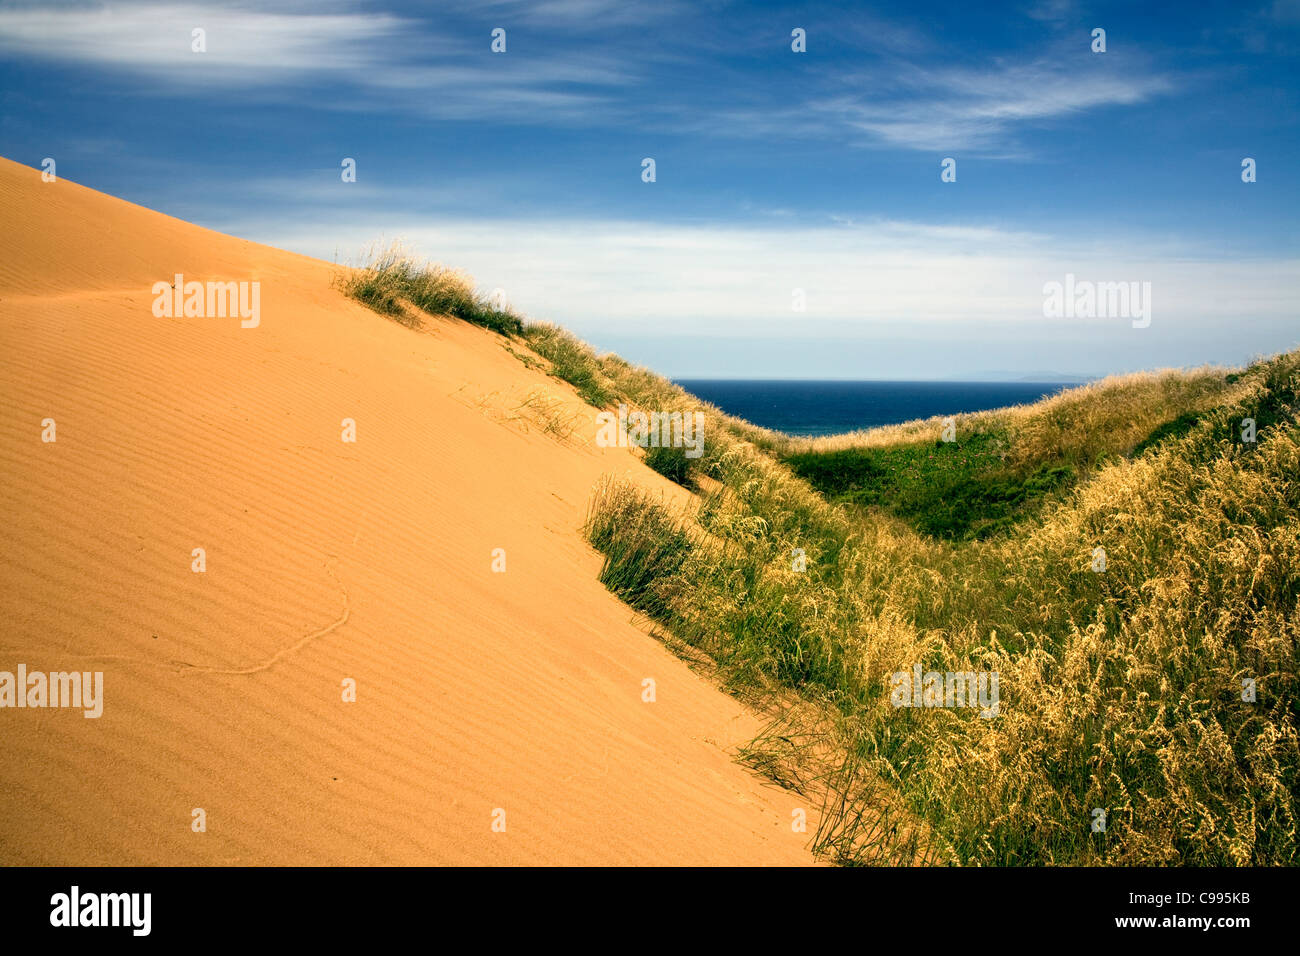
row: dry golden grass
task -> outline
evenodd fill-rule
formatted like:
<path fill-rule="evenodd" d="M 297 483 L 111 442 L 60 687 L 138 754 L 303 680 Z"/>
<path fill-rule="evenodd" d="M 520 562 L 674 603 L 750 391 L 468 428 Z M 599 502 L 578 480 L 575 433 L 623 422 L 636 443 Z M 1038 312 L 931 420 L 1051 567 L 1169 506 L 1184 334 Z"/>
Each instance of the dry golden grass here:
<path fill-rule="evenodd" d="M 733 685 L 796 690 L 830 717 L 819 750 L 843 755 L 822 777 L 860 791 L 827 792 L 828 829 L 818 846 L 842 862 L 899 861 L 899 855 L 985 864 L 1291 864 L 1297 861 L 1296 799 L 1300 758 L 1296 727 L 1300 570 L 1300 439 L 1295 420 L 1297 353 L 1255 366 L 1236 377 L 1209 370 L 1124 376 L 988 418 L 1015 429 L 1017 454 L 1059 454 L 1063 444 L 1091 470 L 1066 499 L 997 540 L 956 545 L 927 539 L 899 520 L 835 509 L 772 457 L 727 430 L 715 431 L 702 468 L 721 484 L 691 514 L 670 514 L 628 486 L 610 485 L 594 501 L 588 534 L 607 557 L 604 580 L 618 593 L 718 660 Z M 987 720 L 968 710 L 893 708 L 886 693 L 889 675 L 917 663 L 927 670 L 992 670 L 1000 675 L 1001 714 Z M 880 780 L 887 782 L 924 823 L 927 842 L 903 841 L 879 814 Z M 1193 410 L 1205 418 L 1136 458 L 1122 458 L 1160 423 Z M 1248 415 L 1266 423 L 1253 447 L 1231 439 L 1227 428 Z M 788 775 L 791 759 L 756 747 L 767 767 Z M 1089 569 L 1097 545 L 1108 553 L 1105 573 Z M 792 571 L 792 549 L 805 549 L 808 571 Z M 1242 701 L 1244 678 L 1256 680 L 1258 700 Z M 1092 832 L 1093 810 L 1106 812 L 1106 830 Z"/>
<path fill-rule="evenodd" d="M 385 247 L 371 246 L 359 267 L 345 267 L 334 276 L 335 286 L 375 310 L 414 328 L 420 328 L 424 322 L 421 313 L 429 315 L 452 315 L 505 334 L 517 334 L 523 330 L 522 318 L 508 307 L 494 303 L 477 291 L 474 281 L 467 273 L 415 258 L 407 253 L 398 240 Z"/>

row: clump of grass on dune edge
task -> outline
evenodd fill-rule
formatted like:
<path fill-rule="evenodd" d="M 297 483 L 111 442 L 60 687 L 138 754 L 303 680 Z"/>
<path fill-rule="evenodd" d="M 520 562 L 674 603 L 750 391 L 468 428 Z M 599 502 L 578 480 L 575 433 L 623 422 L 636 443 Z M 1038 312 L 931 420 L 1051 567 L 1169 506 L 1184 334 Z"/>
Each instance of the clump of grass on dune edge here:
<path fill-rule="evenodd" d="M 450 315 L 507 335 L 517 335 L 523 331 L 523 321 L 512 309 L 499 307 L 477 291 L 472 279 L 462 272 L 412 258 L 404 253 L 400 244 L 394 243 L 381 250 L 373 249 L 362 266 L 345 270 L 336 276 L 336 284 L 347 294 L 380 313 L 391 316 L 404 324 L 418 328 L 421 324 L 419 313 L 410 311 L 412 307 L 430 315 Z"/>
<path fill-rule="evenodd" d="M 335 286 L 376 311 L 418 330 L 422 324 L 422 313 L 452 315 L 520 341 L 549 363 L 548 373 L 572 385 L 585 402 L 597 408 L 608 408 L 621 401 L 636 409 L 689 413 L 704 411 L 713 422 L 739 429 L 760 443 L 771 444 L 776 436 L 731 417 L 645 369 L 636 367 L 613 355 L 597 355 L 592 348 L 562 328 L 546 322 L 529 322 L 511 309 L 499 309 L 475 291 L 473 280 L 463 273 L 411 257 L 396 242 L 382 249 L 373 248 L 361 267 L 348 268 L 336 275 Z M 689 487 L 697 472 L 694 461 L 678 448 L 653 449 L 645 456 L 646 464 L 673 480 Z M 531 367 L 532 359 L 510 347 L 510 353 Z"/>
<path fill-rule="evenodd" d="M 372 247 L 361 266 L 346 268 L 335 276 L 335 285 L 352 298 L 414 329 L 422 326 L 422 314 L 454 316 L 511 338 L 522 339 L 532 350 L 550 362 L 550 373 L 572 384 L 586 402 L 598 408 L 609 406 L 617 397 L 588 346 L 558 327 L 545 323 L 527 323 L 513 308 L 500 308 L 488 298 L 478 293 L 472 278 L 462 272 L 407 255 L 399 242 L 385 247 Z M 528 364 L 529 358 L 511 348 L 511 353 Z"/>

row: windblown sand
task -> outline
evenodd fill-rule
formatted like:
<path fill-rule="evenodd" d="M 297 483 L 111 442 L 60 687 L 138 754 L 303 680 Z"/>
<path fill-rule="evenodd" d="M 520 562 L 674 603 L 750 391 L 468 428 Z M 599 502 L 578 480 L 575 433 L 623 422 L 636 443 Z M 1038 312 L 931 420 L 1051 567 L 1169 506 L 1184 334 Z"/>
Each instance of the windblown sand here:
<path fill-rule="evenodd" d="M 218 234 L 0 159 L 0 669 L 103 671 L 104 715 L 87 720 L 78 709 L 0 709 L 0 864 L 802 864 L 812 860 L 790 817 L 804 798 L 764 783 L 731 759 L 760 721 L 661 647 L 596 579 L 601 561 L 579 532 L 592 488 L 603 474 L 626 474 L 671 498 L 685 494 L 622 449 L 594 447 L 594 414 L 560 381 L 524 367 L 492 333 L 445 318 L 416 333 L 332 290 L 330 264 Z M 188 280 L 261 282 L 261 325 L 242 329 L 238 318 L 154 318 L 152 285 L 179 272 Z M 560 402 L 574 435 L 548 434 L 538 407 Z M 356 443 L 341 441 L 343 418 L 356 420 Z M 506 550 L 506 572 L 491 571 L 494 548 Z M 657 701 L 642 702 L 643 679 L 654 678 Z M 42 442 L 43 419 L 56 421 L 56 442 Z M 206 550 L 206 572 L 191 570 L 195 547 Z M 344 679 L 356 680 L 356 702 L 343 701 Z M 196 807 L 206 813 L 206 833 L 191 828 Z M 505 810 L 505 833 L 491 829 L 495 809 Z"/>

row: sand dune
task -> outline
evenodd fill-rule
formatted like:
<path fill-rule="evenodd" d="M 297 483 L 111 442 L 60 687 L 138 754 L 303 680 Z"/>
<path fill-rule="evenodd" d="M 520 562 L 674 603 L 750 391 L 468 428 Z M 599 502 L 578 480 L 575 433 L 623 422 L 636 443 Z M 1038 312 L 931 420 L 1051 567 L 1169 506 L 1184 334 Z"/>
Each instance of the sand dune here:
<path fill-rule="evenodd" d="M 601 562 L 578 533 L 593 484 L 607 473 L 627 474 L 669 496 L 685 494 L 622 450 L 593 447 L 594 416 L 565 384 L 526 368 L 490 333 L 448 318 L 417 334 L 331 290 L 329 264 L 211 232 L 3 160 L 0 164 L 0 669 L 104 671 L 104 710 L 99 720 L 65 709 L 0 709 L 0 864 L 802 864 L 812 860 L 789 820 L 803 798 L 761 782 L 730 758 L 759 722 L 661 647 L 595 579 Z M 260 325 L 243 329 L 237 317 L 155 318 L 151 286 L 178 273 L 197 281 L 260 281 Z M 544 430 L 528 398 L 558 400 L 579 430 L 567 441 Z M 642 678 L 657 681 L 657 702 L 642 703 Z M 492 549 L 506 549 L 506 573 L 492 573 Z M 343 418 L 356 421 L 356 443 L 341 441 Z M 206 550 L 206 572 L 191 570 L 193 548 Z M 492 832 L 493 809 L 505 809 L 506 832 Z M 206 811 L 206 833 L 192 831 L 193 809 Z M 43 419 L 54 419 L 57 441 L 42 442 Z M 357 701 L 343 701 L 343 679 L 356 680 Z"/>

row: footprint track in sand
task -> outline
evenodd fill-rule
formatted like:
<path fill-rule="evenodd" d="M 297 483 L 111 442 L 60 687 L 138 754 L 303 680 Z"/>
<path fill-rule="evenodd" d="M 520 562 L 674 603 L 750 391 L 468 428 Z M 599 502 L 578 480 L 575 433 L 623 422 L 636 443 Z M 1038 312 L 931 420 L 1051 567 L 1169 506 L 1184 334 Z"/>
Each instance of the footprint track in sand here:
<path fill-rule="evenodd" d="M 338 587 L 343 597 L 343 609 L 339 618 L 325 627 L 309 633 L 288 647 L 282 648 L 262 663 L 244 668 L 220 668 L 177 660 L 163 661 L 124 655 L 74 655 L 65 659 L 88 662 L 119 662 L 171 669 L 180 674 L 195 673 L 234 676 L 248 676 L 268 670 L 281 660 L 297 652 L 311 642 L 336 630 L 348 621 L 351 610 L 349 593 L 336 574 L 331 562 L 336 564 L 339 560 L 336 555 L 326 554 L 325 569 Z M 34 653 L 6 648 L 0 648 L 1 653 L 18 656 L 37 657 L 49 651 L 43 651 Z"/>

